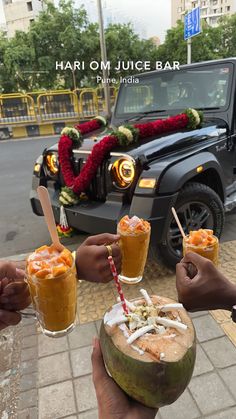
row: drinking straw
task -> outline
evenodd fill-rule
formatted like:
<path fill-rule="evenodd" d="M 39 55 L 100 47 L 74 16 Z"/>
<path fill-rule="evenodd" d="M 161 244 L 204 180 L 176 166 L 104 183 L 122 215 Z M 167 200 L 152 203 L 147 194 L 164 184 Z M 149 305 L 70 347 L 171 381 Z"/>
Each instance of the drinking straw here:
<path fill-rule="evenodd" d="M 127 314 L 129 313 L 125 300 L 121 285 L 119 280 L 118 275 L 113 258 L 111 257 L 113 256 L 109 256 L 108 259 L 110 264 L 110 268 L 115 282 L 115 284 L 119 294 L 123 309 L 126 315 Z"/>
<path fill-rule="evenodd" d="M 186 236 L 183 229 L 177 214 L 174 207 L 172 207 L 171 210 L 179 229 L 184 240 L 186 237 Z"/>

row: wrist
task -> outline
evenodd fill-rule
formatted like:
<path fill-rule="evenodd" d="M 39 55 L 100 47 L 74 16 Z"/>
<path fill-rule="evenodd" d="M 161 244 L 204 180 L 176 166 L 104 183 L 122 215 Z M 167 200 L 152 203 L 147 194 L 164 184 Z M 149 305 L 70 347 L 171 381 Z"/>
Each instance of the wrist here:
<path fill-rule="evenodd" d="M 235 306 L 236 302 L 236 284 L 229 282 L 225 288 L 223 293 L 222 294 L 222 303 L 220 308 L 219 306 L 219 308 L 231 311 L 234 304 Z"/>
<path fill-rule="evenodd" d="M 80 259 L 78 254 L 78 250 L 76 253 L 75 265 L 76 269 L 77 278 L 80 279 L 82 278 L 82 274 L 79 264 L 79 259 Z"/>

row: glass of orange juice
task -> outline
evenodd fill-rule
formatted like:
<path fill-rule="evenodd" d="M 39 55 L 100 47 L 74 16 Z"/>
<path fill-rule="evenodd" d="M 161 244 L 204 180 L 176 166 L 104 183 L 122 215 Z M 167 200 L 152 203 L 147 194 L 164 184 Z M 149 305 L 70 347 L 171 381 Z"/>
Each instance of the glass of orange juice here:
<path fill-rule="evenodd" d="M 130 284 L 135 284 L 141 281 L 143 276 L 144 269 L 146 262 L 148 253 L 150 238 L 151 229 L 150 224 L 146 221 L 135 216 L 131 218 L 127 215 L 122 218 L 119 223 L 117 228 L 117 232 L 120 236 L 120 242 L 122 257 L 122 269 L 121 274 L 119 278 L 122 282 Z"/>
<path fill-rule="evenodd" d="M 51 337 L 60 337 L 73 330 L 76 322 L 77 288 L 75 262 L 71 252 L 66 248 L 60 252 L 56 249 L 52 246 L 43 246 L 33 252 L 27 259 L 26 276 L 30 291 L 32 301 L 36 314 L 38 320 L 44 334 Z"/>
<path fill-rule="evenodd" d="M 213 235 L 213 231 L 208 229 L 202 229 L 195 231 L 190 231 L 189 235 L 187 235 L 183 241 L 183 256 L 188 252 L 192 252 L 197 253 L 202 256 L 210 260 L 217 266 L 219 262 L 219 241 L 217 237 Z"/>

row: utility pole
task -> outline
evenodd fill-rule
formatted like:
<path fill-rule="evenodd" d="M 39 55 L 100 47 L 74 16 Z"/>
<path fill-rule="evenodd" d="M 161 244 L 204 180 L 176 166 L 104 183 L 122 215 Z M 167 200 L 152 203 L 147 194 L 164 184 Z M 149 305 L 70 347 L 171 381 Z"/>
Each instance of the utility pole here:
<path fill-rule="evenodd" d="M 201 0 L 197 0 L 197 7 L 191 10 L 191 5 L 185 1 L 184 6 L 185 17 L 184 20 L 185 25 L 184 30 L 185 34 L 184 35 L 185 40 L 187 40 L 187 64 L 191 64 L 192 60 L 192 37 L 197 35 L 201 33 L 201 17 L 200 13 L 201 9 Z"/>
<path fill-rule="evenodd" d="M 107 63 L 107 55 L 105 37 L 104 30 L 103 17 L 101 0 L 97 0 L 98 15 L 99 23 L 100 41 L 101 55 L 102 61 L 105 63 L 103 64 Z M 105 99 L 106 113 L 108 118 L 112 117 L 111 116 L 111 108 L 110 93 L 109 84 L 107 80 L 109 76 L 109 74 L 108 70 L 105 65 L 104 67 L 103 65 L 103 78 L 105 82 L 103 85 L 104 87 Z"/>
<path fill-rule="evenodd" d="M 191 64 L 192 60 L 191 58 L 192 52 L 192 40 L 190 37 L 187 41 L 187 64 Z"/>

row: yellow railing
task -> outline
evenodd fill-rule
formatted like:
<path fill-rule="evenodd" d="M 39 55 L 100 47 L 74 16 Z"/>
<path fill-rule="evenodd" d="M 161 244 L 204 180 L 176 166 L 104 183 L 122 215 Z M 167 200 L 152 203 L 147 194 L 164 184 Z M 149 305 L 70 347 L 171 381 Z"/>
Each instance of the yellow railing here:
<path fill-rule="evenodd" d="M 77 117 L 79 117 L 77 96 L 72 92 L 51 92 L 49 93 L 44 93 L 39 95 L 37 99 L 37 106 L 41 121 L 52 121 L 68 119 L 74 119 Z"/>
<path fill-rule="evenodd" d="M 98 103 L 98 107 L 100 113 L 101 112 L 105 109 L 105 95 L 104 88 L 102 87 L 98 87 L 96 90 L 97 99 Z M 110 87 L 110 96 L 111 106 L 113 106 L 115 102 L 116 97 L 118 89 L 114 87 Z"/>
<path fill-rule="evenodd" d="M 104 88 L 99 88 L 95 89 L 89 88 L 78 89 L 73 91 L 67 90 L 35 91 L 27 94 L 19 93 L 4 94 L 0 95 L 0 125 L 5 126 L 28 123 L 42 123 L 46 122 L 88 119 L 105 112 L 105 107 Z M 118 89 L 110 86 L 111 104 L 114 104 Z"/>
<path fill-rule="evenodd" d="M 0 125 L 9 125 L 20 124 L 37 122 L 37 116 L 35 112 L 34 102 L 32 98 L 28 95 L 24 94 L 6 94 L 0 96 Z"/>
<path fill-rule="evenodd" d="M 95 89 L 91 89 L 87 88 L 89 89 L 83 89 L 80 94 L 79 103 L 80 117 L 84 119 L 88 118 L 88 119 L 98 114 L 99 113 L 98 104 L 98 100 L 97 96 L 96 91 Z"/>

